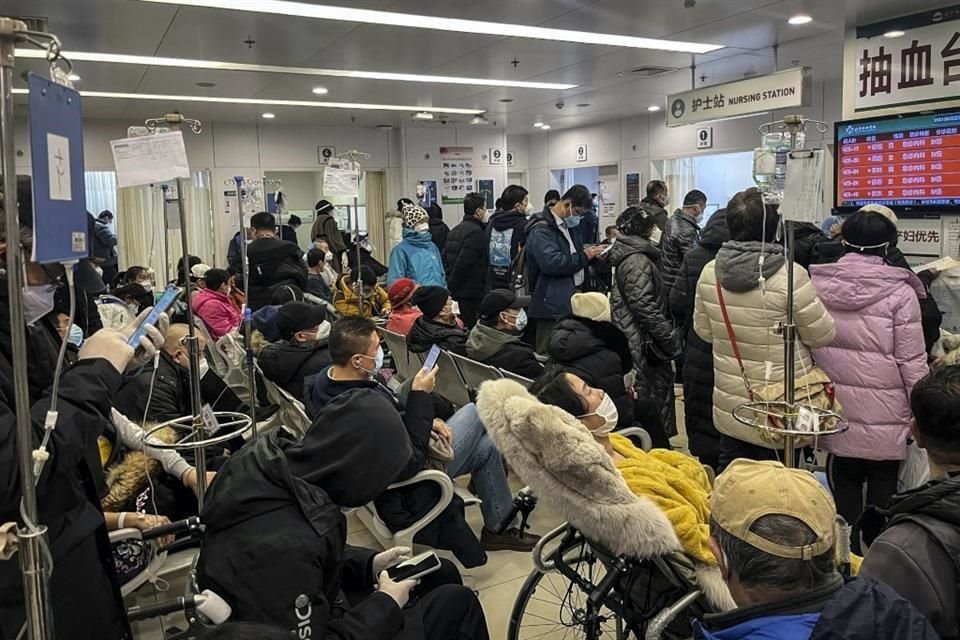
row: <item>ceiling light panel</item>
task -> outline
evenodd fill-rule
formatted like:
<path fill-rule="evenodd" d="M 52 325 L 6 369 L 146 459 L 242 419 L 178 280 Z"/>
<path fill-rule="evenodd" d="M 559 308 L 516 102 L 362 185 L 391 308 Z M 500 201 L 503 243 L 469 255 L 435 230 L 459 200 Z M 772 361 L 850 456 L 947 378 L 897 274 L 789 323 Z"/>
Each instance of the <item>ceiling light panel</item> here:
<path fill-rule="evenodd" d="M 268 106 L 305 107 L 337 109 L 388 111 L 404 111 L 453 114 L 478 115 L 484 113 L 484 109 L 473 109 L 442 107 L 429 107 L 402 105 L 292 100 L 266 99 L 202 96 L 195 96 L 89 91 L 80 91 L 81 96 L 88 98 L 126 99 L 135 100 L 214 103 Z M 14 88 L 13 94 L 28 94 L 28 89 Z"/>
<path fill-rule="evenodd" d="M 565 90 L 578 87 L 574 84 L 518 81 L 483 78 L 365 71 L 254 64 L 206 60 L 92 52 L 65 51 L 63 55 L 73 62 L 88 62 L 218 70 L 329 77 L 443 84 L 558 90 Z M 22 48 L 15 51 L 15 57 L 45 59 L 45 52 L 41 50 Z"/>
<path fill-rule="evenodd" d="M 146 2 L 280 15 L 378 25 L 447 31 L 494 36 L 581 43 L 585 44 L 702 54 L 721 49 L 720 45 L 568 30 L 513 24 L 388 12 L 337 6 L 311 4 L 284 0 L 248 0 L 244 2 L 233 0 L 139 0 Z"/>

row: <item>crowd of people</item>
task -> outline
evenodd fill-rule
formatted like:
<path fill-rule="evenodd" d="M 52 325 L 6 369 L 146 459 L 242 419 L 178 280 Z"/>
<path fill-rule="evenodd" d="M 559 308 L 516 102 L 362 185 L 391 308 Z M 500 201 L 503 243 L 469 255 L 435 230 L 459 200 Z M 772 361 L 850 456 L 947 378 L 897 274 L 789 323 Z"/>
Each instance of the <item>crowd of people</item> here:
<path fill-rule="evenodd" d="M 490 435 L 504 428 L 478 401 L 455 405 L 439 390 L 445 374 L 436 366 L 401 380 L 382 332 L 403 338 L 408 354 L 426 355 L 435 347 L 512 375 L 479 391 L 499 405 L 510 404 L 537 451 L 555 447 L 566 429 L 588 434 L 632 493 L 686 514 L 674 522 L 682 547 L 693 559 L 718 568 L 737 608 L 695 622 L 696 638 L 960 638 L 960 368 L 933 359 L 940 314 L 929 292 L 936 272 L 913 273 L 897 248 L 897 217 L 876 204 L 823 226 L 798 225 L 796 246 L 785 248 L 778 207 L 756 189 L 743 190 L 707 219 L 707 193 L 691 189 L 671 214 L 668 185 L 652 180 L 640 205 L 626 208 L 600 238 L 594 195 L 584 185 L 547 193 L 538 212 L 524 186 L 507 186 L 491 212 L 482 194 L 465 195 L 461 222 L 448 229 L 438 205 L 401 199 L 402 238 L 382 265 L 366 237 L 341 234 L 331 202 L 318 201 L 306 251 L 295 240 L 301 219 L 260 212 L 229 243 L 227 268 L 209 267 L 194 255 L 179 259 L 174 284 L 191 283 L 192 295 L 171 308 L 133 349 L 126 343 L 162 292 L 155 272 L 137 265 L 120 272 L 112 212 L 91 219 L 92 256 L 79 266 L 100 276 L 77 280 L 74 305 L 63 273 L 26 261 L 23 305 L 31 363 L 28 382 L 36 447 L 42 437 L 62 345 L 66 361 L 56 394 L 61 427 L 50 432 L 50 460 L 38 481 L 40 521 L 48 527 L 52 561 L 51 593 L 58 638 L 126 639 L 130 632 L 117 587 L 128 569 L 105 539 L 108 529 L 145 529 L 198 512 L 194 460 L 156 447 L 169 433 L 142 436 L 155 425 L 200 412 L 190 393 L 191 376 L 199 379 L 202 403 L 219 412 L 277 411 L 267 386 L 302 408 L 311 426 L 298 436 L 280 428 L 247 443 L 241 436 L 210 450 L 197 581 L 228 601 L 234 621 L 307 638 L 486 639 L 490 633 L 479 601 L 450 561 L 423 581 L 393 581 L 385 570 L 410 555 L 411 549 L 367 550 L 347 545 L 344 510 L 372 506 L 388 529 L 399 532 L 422 518 L 438 501 L 432 484 L 404 482 L 431 468 L 468 481 L 481 503 L 482 529 L 474 533 L 459 495 L 414 538 L 417 544 L 451 552 L 462 567 L 480 567 L 494 551 L 529 553 L 540 538 L 521 526 L 508 479 L 510 459 Z M 732 416 L 744 402 L 782 399 L 786 368 L 782 331 L 787 315 L 789 265 L 793 265 L 796 397 L 843 414 L 843 433 L 817 439 L 797 457 L 825 455 L 829 489 L 806 470 L 784 468 L 777 428 L 750 429 Z M 7 479 L 0 500 L 0 523 L 21 521 L 9 313 L 0 314 L 0 465 Z M 0 638 L 17 638 L 25 618 L 19 565 L 0 561 Z M 242 346 L 246 313 L 258 370 L 253 398 L 215 363 Z M 838 515 L 853 527 L 851 549 L 864 560 L 855 580 L 837 572 Z M 677 450 L 676 385 L 680 384 L 689 454 Z M 618 430 L 645 428 L 657 453 L 649 456 Z M 21 246 L 29 257 L 32 216 L 21 205 Z M 683 499 L 669 507 L 649 486 L 660 481 Z M 919 482 L 903 471 L 926 452 L 929 466 Z M 200 371 L 191 364 L 189 315 L 195 318 Z"/>

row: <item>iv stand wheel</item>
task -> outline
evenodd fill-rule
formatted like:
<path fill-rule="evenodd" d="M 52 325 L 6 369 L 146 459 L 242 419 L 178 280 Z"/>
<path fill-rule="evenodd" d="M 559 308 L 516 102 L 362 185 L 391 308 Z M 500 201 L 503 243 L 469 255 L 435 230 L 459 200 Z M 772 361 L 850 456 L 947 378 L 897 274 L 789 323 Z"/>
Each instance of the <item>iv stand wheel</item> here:
<path fill-rule="evenodd" d="M 143 440 L 152 448 L 163 450 L 192 450 L 226 442 L 240 436 L 252 427 L 252 419 L 243 413 L 218 411 L 213 414 L 216 418 L 225 420 L 213 436 L 196 439 L 198 432 L 194 430 L 194 416 L 184 416 L 172 419 L 159 424 L 144 433 Z M 188 431 L 185 436 L 172 443 L 167 443 L 151 440 L 152 436 L 161 430 L 169 427 L 178 432 Z M 199 431 L 205 435 L 206 428 Z"/>

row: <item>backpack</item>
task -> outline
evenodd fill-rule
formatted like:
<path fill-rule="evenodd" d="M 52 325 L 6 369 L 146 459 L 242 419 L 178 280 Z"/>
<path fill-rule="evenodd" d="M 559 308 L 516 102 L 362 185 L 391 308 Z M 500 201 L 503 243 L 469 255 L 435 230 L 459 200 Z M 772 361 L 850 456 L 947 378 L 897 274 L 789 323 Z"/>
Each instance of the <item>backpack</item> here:
<path fill-rule="evenodd" d="M 952 560 L 954 567 L 954 576 L 958 586 L 957 593 L 960 594 L 960 530 L 957 526 L 925 513 L 916 513 L 898 514 L 891 518 L 884 529 L 888 528 L 900 522 L 911 522 L 921 527 L 930 538 L 943 549 Z M 960 609 L 960 600 L 955 604 Z"/>
<path fill-rule="evenodd" d="M 502 231 L 491 229 L 489 244 L 489 264 L 493 269 L 495 274 L 501 277 L 507 275 L 512 262 L 511 254 L 512 240 L 514 228 L 512 227 Z"/>

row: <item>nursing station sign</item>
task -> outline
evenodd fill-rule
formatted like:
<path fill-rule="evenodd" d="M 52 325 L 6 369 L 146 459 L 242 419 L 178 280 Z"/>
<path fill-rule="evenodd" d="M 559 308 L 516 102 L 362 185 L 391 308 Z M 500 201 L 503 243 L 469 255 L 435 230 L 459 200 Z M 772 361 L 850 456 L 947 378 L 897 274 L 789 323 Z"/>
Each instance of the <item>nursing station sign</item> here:
<path fill-rule="evenodd" d="M 666 125 L 672 127 L 743 116 L 781 109 L 810 106 L 812 92 L 812 70 L 808 67 L 796 67 L 788 70 L 762 76 L 753 77 L 733 82 L 698 88 L 669 96 L 667 100 Z"/>
<path fill-rule="evenodd" d="M 854 110 L 858 112 L 898 106 L 915 105 L 957 100 L 960 93 L 960 5 L 954 5 L 873 24 L 857 27 L 855 46 L 856 72 L 845 74 L 848 82 L 855 83 L 854 98 Z"/>

